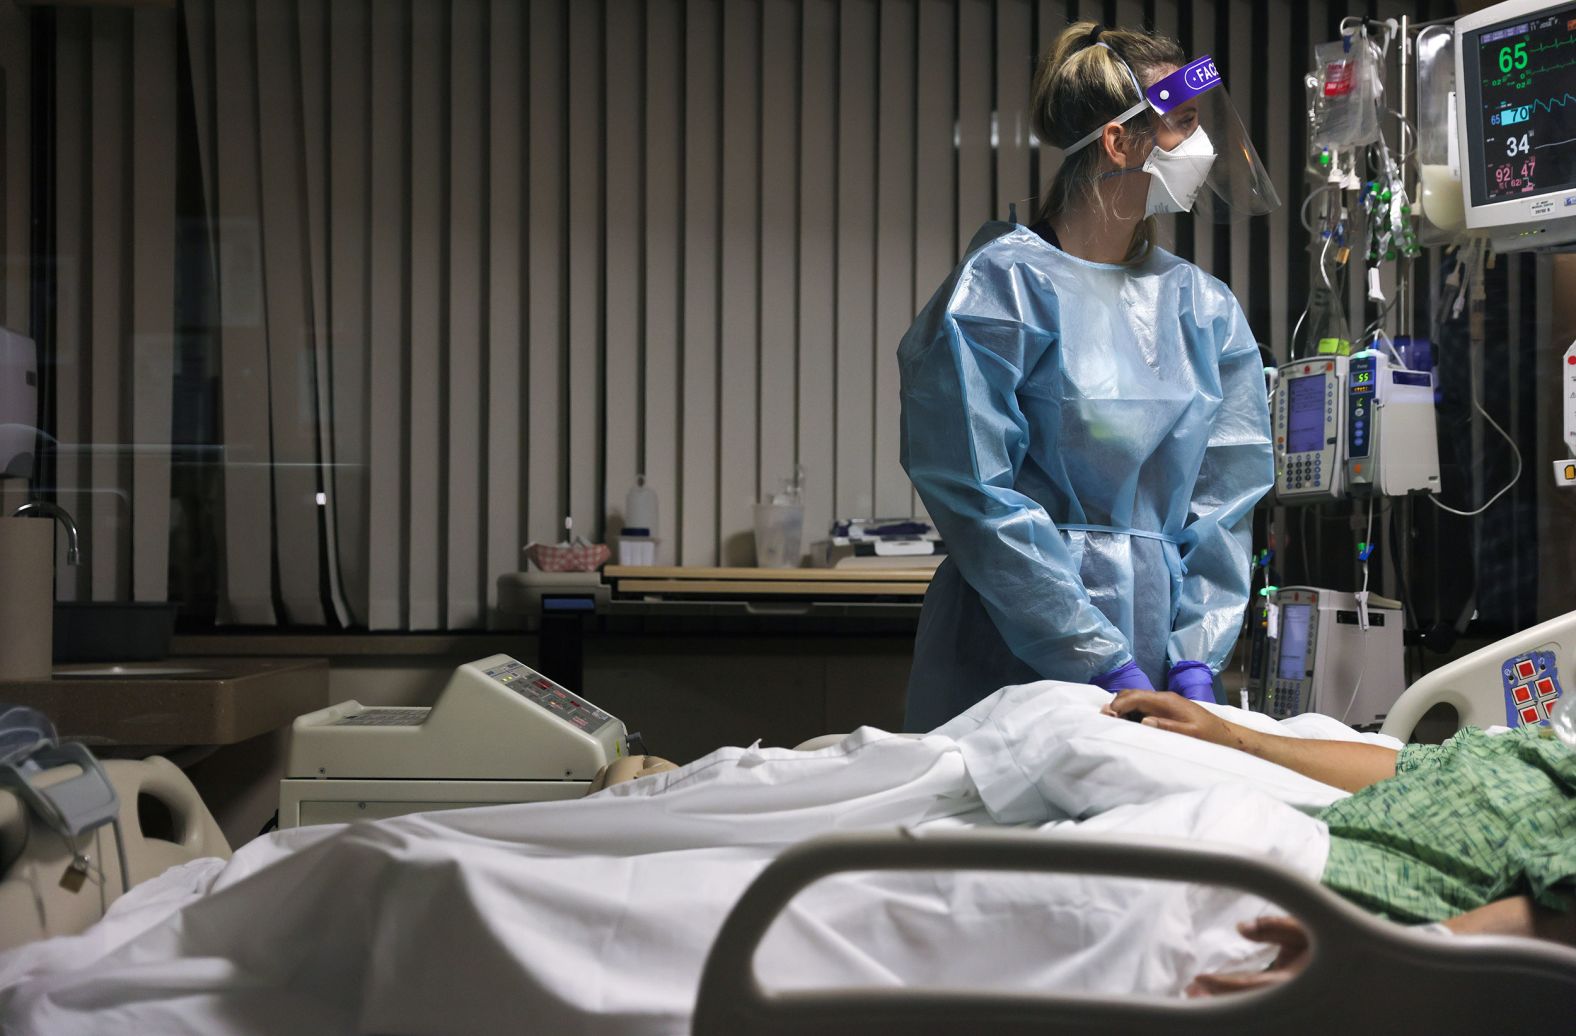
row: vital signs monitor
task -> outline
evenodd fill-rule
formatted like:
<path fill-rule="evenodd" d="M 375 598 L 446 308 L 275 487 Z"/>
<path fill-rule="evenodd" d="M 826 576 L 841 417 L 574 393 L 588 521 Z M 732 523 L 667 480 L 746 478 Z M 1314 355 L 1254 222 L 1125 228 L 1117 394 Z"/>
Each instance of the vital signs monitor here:
<path fill-rule="evenodd" d="M 1462 184 L 1467 228 L 1489 233 L 1498 252 L 1576 242 L 1576 60 L 1576 1 L 1510 0 L 1456 20 L 1457 125 L 1463 164 Z"/>

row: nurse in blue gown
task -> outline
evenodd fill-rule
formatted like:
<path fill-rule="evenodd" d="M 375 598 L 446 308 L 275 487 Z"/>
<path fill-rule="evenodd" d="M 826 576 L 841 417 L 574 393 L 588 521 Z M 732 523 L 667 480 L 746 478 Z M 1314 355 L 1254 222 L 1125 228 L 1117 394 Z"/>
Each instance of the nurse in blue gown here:
<path fill-rule="evenodd" d="M 1031 226 L 988 222 L 905 335 L 900 347 L 903 464 L 950 551 L 924 600 L 908 693 L 906 728 L 928 731 L 1002 686 L 1048 678 L 1121 688 L 1169 689 L 1193 699 L 1213 700 L 1213 681 L 1235 644 L 1249 594 L 1251 511 L 1273 482 L 1269 420 L 1258 347 L 1237 300 L 1222 282 L 1155 244 L 1153 214 L 1192 211 L 1197 219 L 1230 220 L 1267 212 L 1279 202 L 1209 57 L 1189 61 L 1174 42 L 1149 33 L 1111 30 L 1086 22 L 1070 25 L 1039 64 L 1032 98 L 1038 135 L 1066 152 Z"/>

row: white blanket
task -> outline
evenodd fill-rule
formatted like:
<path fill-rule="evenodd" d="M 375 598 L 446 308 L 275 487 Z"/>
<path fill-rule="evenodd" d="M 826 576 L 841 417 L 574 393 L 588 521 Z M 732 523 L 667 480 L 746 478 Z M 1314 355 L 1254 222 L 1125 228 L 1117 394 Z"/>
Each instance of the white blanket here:
<path fill-rule="evenodd" d="M 1334 789 L 1241 765 L 1254 760 L 1095 713 L 1105 693 L 1088 687 L 1044 683 L 1004 689 L 938 732 L 917 741 L 866 728 L 819 752 L 728 747 L 684 767 L 571 802 L 491 807 L 285 832 L 247 844 L 228 864 L 201 860 L 132 889 L 94 929 L 0 955 L 0 1027 L 7 1033 L 535 1032 L 558 1033 L 684 1033 L 706 951 L 739 893 L 783 847 L 832 830 L 1003 824 L 1038 825 L 1048 838 L 1069 829 L 1187 837 L 1257 851 L 1317 879 L 1328 849 L 1325 826 L 1302 811 L 1338 797 Z M 774 926 L 757 961 L 763 983 L 777 988 L 880 984 L 1176 994 L 1196 972 L 1260 961 L 1262 951 L 1236 936 L 1234 924 L 1270 909 L 1257 899 L 1222 889 L 1093 877 L 1002 874 L 843 875 L 807 889 Z"/>

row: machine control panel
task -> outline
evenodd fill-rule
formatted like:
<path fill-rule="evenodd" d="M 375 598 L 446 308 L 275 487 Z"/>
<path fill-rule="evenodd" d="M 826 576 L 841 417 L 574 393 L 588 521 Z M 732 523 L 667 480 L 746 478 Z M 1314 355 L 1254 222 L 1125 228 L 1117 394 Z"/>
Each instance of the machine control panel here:
<path fill-rule="evenodd" d="M 1344 488 L 1342 457 L 1342 394 L 1347 371 L 1346 357 L 1330 357 L 1291 362 L 1280 367 L 1274 416 L 1275 452 L 1277 460 L 1276 493 L 1278 498 L 1291 503 L 1303 499 L 1327 499 L 1341 496 Z"/>
<path fill-rule="evenodd" d="M 1278 719 L 1299 714 L 1309 709 L 1308 692 L 1316 655 L 1318 632 L 1317 612 L 1318 594 L 1305 591 L 1292 591 L 1280 604 L 1279 636 L 1273 661 L 1274 669 L 1268 676 L 1270 689 L 1266 703 L 1266 712 Z"/>
<path fill-rule="evenodd" d="M 1348 457 L 1353 459 L 1369 457 L 1370 452 L 1377 382 L 1377 357 L 1370 355 L 1351 360 L 1347 382 L 1348 405 Z M 1355 465 L 1351 476 L 1354 482 L 1371 480 L 1371 470 Z"/>
<path fill-rule="evenodd" d="M 332 725 L 342 727 L 400 727 L 419 726 L 425 723 L 431 712 L 430 708 L 375 707 L 333 721 Z"/>
<path fill-rule="evenodd" d="M 487 676 L 499 682 L 554 715 L 589 733 L 594 733 L 608 723 L 613 722 L 613 717 L 560 685 L 515 660 L 510 661 L 485 670 Z"/>
<path fill-rule="evenodd" d="M 1552 711 L 1562 692 L 1556 654 L 1552 651 L 1536 650 L 1504 661 L 1501 673 L 1504 688 L 1507 726 L 1530 726 L 1549 721 Z"/>

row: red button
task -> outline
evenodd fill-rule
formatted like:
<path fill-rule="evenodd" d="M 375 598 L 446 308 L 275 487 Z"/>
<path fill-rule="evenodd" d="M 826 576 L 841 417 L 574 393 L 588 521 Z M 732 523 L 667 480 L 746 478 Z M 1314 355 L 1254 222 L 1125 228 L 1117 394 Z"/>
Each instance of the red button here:
<path fill-rule="evenodd" d="M 1537 681 L 1536 687 L 1540 696 L 1551 697 L 1556 694 L 1555 686 L 1551 678 L 1546 677 Z"/>
<path fill-rule="evenodd" d="M 1540 715 L 1537 709 L 1529 707 L 1521 710 L 1520 714 L 1523 724 L 1528 725 L 1533 725 L 1540 722 Z"/>
<path fill-rule="evenodd" d="M 1572 365 L 1576 365 L 1576 355 L 1567 358 L 1568 364 Z"/>
<path fill-rule="evenodd" d="M 1517 674 L 1523 679 L 1529 679 L 1534 675 L 1535 671 L 1533 663 L 1529 660 L 1522 660 L 1517 663 Z"/>
<path fill-rule="evenodd" d="M 1532 695 L 1529 689 L 1523 685 L 1518 685 L 1513 690 L 1513 696 L 1516 702 L 1521 703 L 1526 703 L 1532 700 Z"/>

